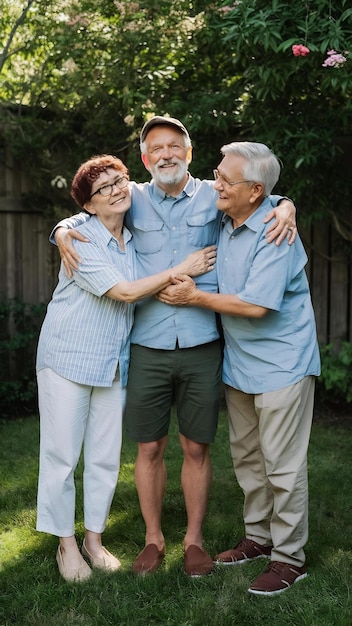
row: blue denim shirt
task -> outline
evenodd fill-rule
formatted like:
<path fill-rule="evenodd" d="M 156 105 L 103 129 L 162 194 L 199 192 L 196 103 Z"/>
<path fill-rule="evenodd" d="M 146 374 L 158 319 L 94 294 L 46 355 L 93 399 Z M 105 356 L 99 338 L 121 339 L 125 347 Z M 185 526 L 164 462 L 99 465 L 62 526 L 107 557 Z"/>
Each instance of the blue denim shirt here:
<path fill-rule="evenodd" d="M 177 198 L 170 197 L 152 182 L 140 183 L 131 182 L 132 205 L 125 218 L 126 224 L 132 233 L 137 257 L 137 273 L 139 279 L 172 267 L 185 259 L 187 255 L 209 245 L 217 245 L 222 215 L 215 206 L 218 194 L 214 189 L 214 181 L 198 179 L 190 176 L 184 189 Z M 151 297 L 137 303 L 131 341 L 138 344 L 157 349 L 174 349 L 177 341 L 181 348 L 192 347 L 213 341 L 219 337 L 215 313 L 196 307 L 179 307 L 164 304 Z M 195 278 L 197 285 L 205 291 L 218 292 L 216 269 L 203 275 Z M 58 223 L 51 234 L 50 241 L 55 244 L 53 234 L 58 226 L 73 228 L 89 219 L 87 213 L 80 213 L 70 218 L 66 218 Z M 281 196 L 270 196 L 269 210 L 276 205 Z M 80 253 L 84 259 L 84 246 Z"/>
<path fill-rule="evenodd" d="M 215 204 L 217 193 L 213 190 L 213 181 L 201 181 L 190 176 L 187 185 L 177 198 L 168 196 L 152 182 L 132 185 L 132 207 L 126 215 L 126 223 L 133 233 L 137 262 L 137 272 L 139 277 L 146 276 L 167 268 L 171 268 L 183 261 L 190 253 L 210 245 L 217 245 L 221 218 Z M 182 307 L 166 305 L 152 297 L 137 303 L 131 341 L 148 347 L 160 349 L 174 349 L 177 341 L 181 348 L 187 348 L 213 341 L 219 337 L 214 313 L 197 307 Z M 205 291 L 218 291 L 216 270 L 212 271 L 195 278 L 197 285 Z"/>
<path fill-rule="evenodd" d="M 226 384 L 250 394 L 269 392 L 294 384 L 306 376 L 320 374 L 320 361 L 314 315 L 305 268 L 308 259 L 299 236 L 291 247 L 285 240 L 280 246 L 267 243 L 265 237 L 266 226 L 262 222 L 271 205 L 267 198 L 256 211 L 239 227 L 234 230 L 231 219 L 225 216 L 220 236 L 218 255 L 218 267 L 219 289 L 221 293 L 236 294 L 240 299 L 269 309 L 266 315 L 261 319 L 221 315 L 225 341 L 223 372 L 223 379 Z"/>

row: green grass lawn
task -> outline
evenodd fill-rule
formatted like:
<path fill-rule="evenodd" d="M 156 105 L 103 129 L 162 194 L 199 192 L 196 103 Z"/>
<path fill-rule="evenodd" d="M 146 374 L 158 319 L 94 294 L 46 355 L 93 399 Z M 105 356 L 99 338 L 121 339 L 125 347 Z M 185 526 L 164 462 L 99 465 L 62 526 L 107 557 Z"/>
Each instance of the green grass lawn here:
<path fill-rule="evenodd" d="M 309 576 L 286 592 L 272 598 L 254 597 L 247 592 L 250 583 L 263 569 L 266 561 L 260 560 L 244 565 L 217 569 L 214 574 L 204 579 L 190 579 L 183 573 L 182 544 L 185 527 L 185 512 L 180 486 L 181 454 L 174 423 L 167 452 L 168 485 L 163 514 L 163 527 L 167 543 L 167 556 L 164 564 L 154 575 L 136 578 L 131 571 L 131 564 L 144 543 L 144 528 L 139 509 L 133 474 L 135 446 L 125 440 L 123 447 L 121 472 L 105 536 L 105 545 L 122 561 L 122 570 L 111 575 L 95 570 L 89 582 L 69 585 L 59 576 L 55 558 L 58 539 L 35 531 L 39 428 L 38 419 L 34 417 L 0 424 L 0 626 L 18 625 L 23 626 L 153 626 L 227 626 L 232 625 L 255 626 L 352 626 L 352 457 L 352 426 L 341 427 L 314 422 L 309 454 L 310 498 L 310 538 L 306 550 Z M 220 416 L 218 435 L 212 450 L 214 477 L 204 532 L 205 546 L 211 554 L 232 547 L 243 534 L 242 515 L 242 496 L 234 477 L 229 451 L 226 414 Z M 83 538 L 81 482 L 81 465 L 77 473 L 77 534 L 79 541 Z"/>

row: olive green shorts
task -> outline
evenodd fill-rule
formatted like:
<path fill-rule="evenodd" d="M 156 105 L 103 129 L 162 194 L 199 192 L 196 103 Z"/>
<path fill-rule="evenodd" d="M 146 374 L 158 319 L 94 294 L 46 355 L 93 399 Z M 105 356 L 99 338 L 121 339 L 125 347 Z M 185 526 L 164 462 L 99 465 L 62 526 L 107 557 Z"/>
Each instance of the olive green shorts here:
<path fill-rule="evenodd" d="M 218 418 L 222 352 L 220 340 L 190 348 L 170 350 L 152 349 L 132 343 L 125 413 L 125 427 L 127 436 L 135 442 L 150 442 L 159 440 L 168 434 L 171 415 L 171 407 L 175 404 L 180 433 L 190 440 L 201 443 L 211 443 L 215 437 Z"/>

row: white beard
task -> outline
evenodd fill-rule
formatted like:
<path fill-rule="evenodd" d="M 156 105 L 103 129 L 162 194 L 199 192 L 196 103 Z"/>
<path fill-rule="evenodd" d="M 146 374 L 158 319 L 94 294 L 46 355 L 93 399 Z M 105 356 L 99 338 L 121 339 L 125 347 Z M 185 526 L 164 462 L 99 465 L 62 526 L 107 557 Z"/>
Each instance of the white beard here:
<path fill-rule="evenodd" d="M 151 173 L 156 184 L 168 185 L 173 186 L 179 184 L 183 179 L 188 170 L 188 165 L 187 163 L 176 158 L 171 161 L 177 164 L 178 168 L 176 172 L 170 173 L 164 170 L 159 166 L 167 163 L 165 162 L 151 168 Z"/>

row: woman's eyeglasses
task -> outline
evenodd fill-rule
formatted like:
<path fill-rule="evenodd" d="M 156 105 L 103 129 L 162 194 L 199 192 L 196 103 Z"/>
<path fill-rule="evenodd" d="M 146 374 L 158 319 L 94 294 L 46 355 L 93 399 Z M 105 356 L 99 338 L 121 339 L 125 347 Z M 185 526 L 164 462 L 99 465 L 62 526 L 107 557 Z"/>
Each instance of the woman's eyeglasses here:
<path fill-rule="evenodd" d="M 114 185 L 115 186 L 119 189 L 122 189 L 128 185 L 129 179 L 124 176 L 122 176 L 114 181 L 113 183 L 106 185 L 103 186 L 97 190 L 92 194 L 91 193 L 90 200 L 94 195 L 99 194 L 103 196 L 103 197 L 107 197 L 111 195 L 113 192 Z"/>

